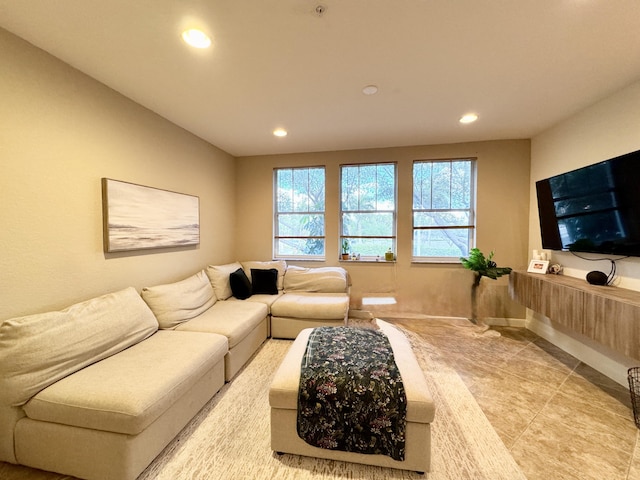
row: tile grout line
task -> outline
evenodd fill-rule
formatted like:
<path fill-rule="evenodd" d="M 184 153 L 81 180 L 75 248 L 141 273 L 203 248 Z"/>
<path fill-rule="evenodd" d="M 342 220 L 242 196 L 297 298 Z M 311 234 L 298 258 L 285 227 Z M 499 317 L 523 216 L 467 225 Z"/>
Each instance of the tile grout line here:
<path fill-rule="evenodd" d="M 528 431 L 532 424 L 540 414 L 546 407 L 560 392 L 560 390 L 564 384 L 568 381 L 569 377 L 573 374 L 581 362 L 578 362 L 573 368 L 567 375 L 560 385 L 556 388 L 554 392 L 547 400 L 541 408 L 534 414 L 532 418 L 527 424 L 520 434 L 519 433 L 513 442 L 512 446 L 509 450 L 515 447 L 518 442 L 523 435 Z"/>

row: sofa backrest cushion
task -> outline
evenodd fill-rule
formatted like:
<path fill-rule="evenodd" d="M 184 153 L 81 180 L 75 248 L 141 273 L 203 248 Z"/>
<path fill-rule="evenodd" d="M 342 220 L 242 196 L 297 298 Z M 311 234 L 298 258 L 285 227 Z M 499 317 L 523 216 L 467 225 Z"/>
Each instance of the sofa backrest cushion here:
<path fill-rule="evenodd" d="M 71 306 L 64 310 L 15 318 L 3 321 L 0 327 L 0 403 L 19 407 L 40 391 L 59 380 L 87 366 L 117 353 L 147 338 L 158 330 L 158 323 L 152 312 L 133 287 L 121 291 L 105 295 Z"/>
<path fill-rule="evenodd" d="M 346 270 L 340 267 L 324 267 L 306 268 L 294 266 L 289 266 L 284 276 L 284 288 L 285 292 L 293 291 L 304 292 L 341 293 L 347 292 L 348 286 L 348 276 Z"/>
<path fill-rule="evenodd" d="M 209 265 L 206 270 L 206 273 L 209 278 L 215 294 L 218 300 L 226 300 L 232 296 L 232 292 L 230 284 L 230 274 L 243 266 L 238 262 L 221 265 Z"/>
<path fill-rule="evenodd" d="M 215 304 L 216 298 L 209 279 L 203 270 L 179 282 L 142 288 L 142 297 L 156 316 L 161 329 L 171 329 L 184 322 L 201 314 Z"/>
<path fill-rule="evenodd" d="M 279 261 L 247 261 L 241 262 L 242 266 L 250 281 L 252 281 L 251 274 L 251 269 L 258 269 L 263 270 L 275 268 L 278 272 L 278 279 L 277 284 L 278 290 L 282 290 L 284 288 L 283 283 L 284 276 L 287 266 L 286 261 L 281 260 Z"/>

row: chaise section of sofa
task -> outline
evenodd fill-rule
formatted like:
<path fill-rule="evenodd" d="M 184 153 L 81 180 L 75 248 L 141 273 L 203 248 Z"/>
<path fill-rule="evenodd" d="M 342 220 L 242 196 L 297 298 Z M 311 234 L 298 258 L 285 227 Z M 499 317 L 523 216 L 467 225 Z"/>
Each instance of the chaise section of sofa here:
<path fill-rule="evenodd" d="M 7 320 L 0 325 L 0 460 L 89 479 L 135 479 L 186 424 L 224 384 L 224 357 L 228 348 L 227 338 L 221 335 L 186 332 L 158 331 L 157 319 L 135 290 L 131 288 L 74 305 L 65 310 Z"/>
<path fill-rule="evenodd" d="M 345 325 L 347 321 L 349 305 L 349 278 L 346 270 L 340 267 L 325 267 L 305 268 L 294 266 L 288 266 L 283 281 L 283 288 L 284 294 L 271 305 L 271 332 L 273 337 L 294 339 L 303 329 L 312 327 Z"/>
<path fill-rule="evenodd" d="M 56 471 L 87 479 L 135 479 L 224 384 L 224 356 L 227 350 L 225 339 L 220 336 L 181 332 L 159 331 L 147 339 L 120 353 L 88 367 L 52 385 L 35 396 L 24 407 L 27 417 L 18 422 L 15 432 L 16 454 L 19 463 L 46 470 Z"/>

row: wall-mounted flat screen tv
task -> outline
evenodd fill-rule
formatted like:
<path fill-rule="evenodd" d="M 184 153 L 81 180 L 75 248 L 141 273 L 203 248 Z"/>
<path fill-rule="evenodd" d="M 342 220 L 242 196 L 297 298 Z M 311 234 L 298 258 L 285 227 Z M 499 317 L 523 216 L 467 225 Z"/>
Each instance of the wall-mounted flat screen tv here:
<path fill-rule="evenodd" d="M 629 256 L 640 256 L 640 150 L 536 182 L 538 206 L 543 248 L 547 249 Z"/>

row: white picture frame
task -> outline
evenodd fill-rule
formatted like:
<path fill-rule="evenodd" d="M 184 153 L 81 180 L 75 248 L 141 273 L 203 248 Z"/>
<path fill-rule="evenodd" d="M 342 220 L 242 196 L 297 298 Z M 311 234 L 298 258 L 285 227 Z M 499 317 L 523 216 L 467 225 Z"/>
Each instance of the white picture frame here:
<path fill-rule="evenodd" d="M 531 273 L 546 274 L 548 270 L 549 260 L 538 260 L 534 259 L 531 260 L 527 271 Z"/>

